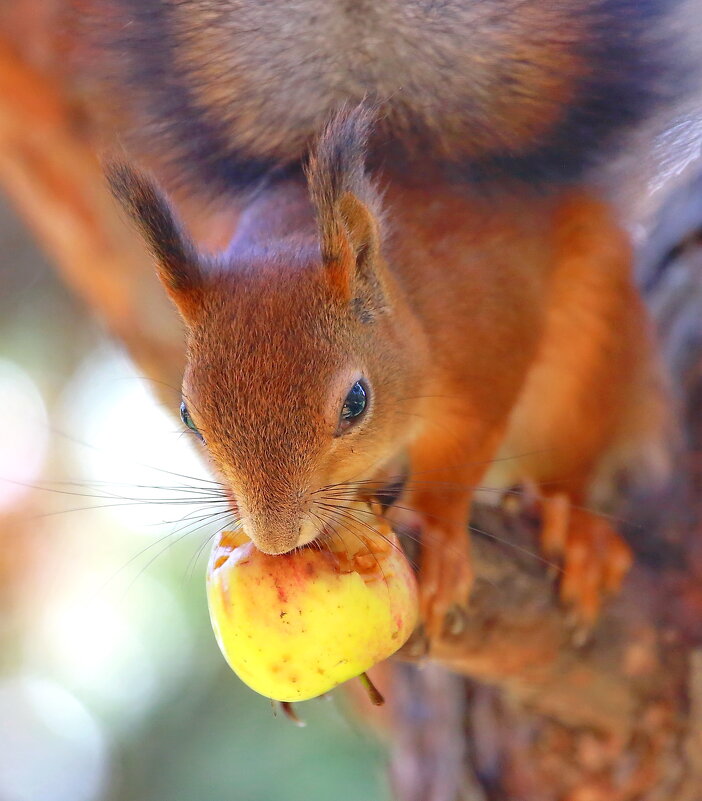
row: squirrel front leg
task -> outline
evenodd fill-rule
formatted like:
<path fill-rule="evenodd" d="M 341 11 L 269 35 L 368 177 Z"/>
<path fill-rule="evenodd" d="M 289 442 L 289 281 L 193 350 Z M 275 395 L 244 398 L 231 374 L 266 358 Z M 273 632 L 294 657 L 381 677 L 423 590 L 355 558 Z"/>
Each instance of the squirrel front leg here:
<path fill-rule="evenodd" d="M 499 461 L 485 478 L 486 485 L 509 487 L 520 485 L 541 505 L 543 555 L 559 564 L 559 592 L 561 600 L 571 606 L 579 622 L 589 627 L 595 623 L 603 601 L 618 589 L 632 562 L 632 551 L 602 511 L 616 509 L 622 486 L 636 487 L 639 492 L 656 493 L 666 486 L 677 435 L 665 379 L 657 359 L 655 341 L 646 310 L 633 279 L 631 244 L 609 207 L 586 194 L 574 194 L 562 200 L 554 224 L 555 264 L 541 345 L 513 411 L 501 450 L 503 455 L 524 454 L 517 460 Z"/>
<path fill-rule="evenodd" d="M 409 507 L 419 516 L 421 524 L 420 581 L 420 612 L 429 641 L 441 637 L 446 615 L 453 606 L 464 606 L 468 599 L 473 579 L 470 551 L 469 521 L 471 504 L 476 487 L 499 446 L 506 422 L 494 424 L 486 431 L 466 410 L 465 415 L 455 414 L 442 420 L 442 427 L 430 426 L 426 436 L 416 443 L 411 452 L 411 471 L 408 482 Z"/>

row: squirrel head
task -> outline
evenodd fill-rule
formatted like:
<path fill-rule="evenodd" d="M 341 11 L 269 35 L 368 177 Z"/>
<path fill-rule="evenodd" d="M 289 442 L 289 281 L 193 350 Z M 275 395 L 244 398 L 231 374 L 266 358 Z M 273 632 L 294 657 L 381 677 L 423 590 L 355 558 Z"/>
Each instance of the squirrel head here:
<path fill-rule="evenodd" d="M 270 189 L 244 212 L 234 239 L 224 255 L 201 256 L 178 223 L 167 201 L 149 178 L 124 166 L 112 167 L 108 175 L 114 193 L 135 220 L 155 256 L 159 276 L 186 324 L 187 362 L 184 376 L 182 416 L 204 443 L 211 459 L 230 489 L 246 534 L 266 553 L 283 553 L 312 540 L 326 528 L 344 527 L 344 509 L 357 495 L 355 481 L 368 479 L 406 447 L 416 429 L 418 398 L 423 392 L 425 354 L 422 335 L 401 290 L 383 258 L 378 196 L 364 169 L 364 151 L 371 114 L 361 107 L 340 112 L 329 122 L 310 153 L 305 181 Z"/>

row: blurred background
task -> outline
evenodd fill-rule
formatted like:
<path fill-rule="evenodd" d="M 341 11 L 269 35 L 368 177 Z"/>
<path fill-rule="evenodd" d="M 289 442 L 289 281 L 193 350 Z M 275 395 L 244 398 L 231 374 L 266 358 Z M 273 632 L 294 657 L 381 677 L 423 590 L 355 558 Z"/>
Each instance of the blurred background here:
<path fill-rule="evenodd" d="M 297 706 L 308 726 L 297 729 L 266 700 L 244 687 L 223 662 L 210 628 L 203 585 L 209 539 L 217 527 L 198 495 L 207 485 L 207 472 L 175 415 L 180 397 L 175 387 L 169 411 L 157 402 L 146 380 L 57 279 L 10 206 L 0 197 L 0 534 L 0 801 L 329 801 L 381 801 L 389 797 L 383 778 L 384 754 L 380 744 L 345 711 L 341 695 Z"/>

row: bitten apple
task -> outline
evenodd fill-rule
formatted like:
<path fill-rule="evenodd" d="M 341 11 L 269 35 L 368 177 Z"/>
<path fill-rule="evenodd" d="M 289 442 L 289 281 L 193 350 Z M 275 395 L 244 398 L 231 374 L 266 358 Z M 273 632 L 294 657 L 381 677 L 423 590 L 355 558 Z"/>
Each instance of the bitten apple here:
<path fill-rule="evenodd" d="M 213 547 L 207 574 L 207 593 L 212 625 L 221 650 L 233 670 L 250 687 L 265 696 L 280 701 L 299 701 L 318 696 L 390 656 L 405 643 L 417 623 L 417 592 L 414 573 L 390 527 L 366 508 L 357 508 L 358 525 L 348 522 L 333 535 L 283 555 L 272 556 L 262 553 L 240 535 L 224 532 Z"/>

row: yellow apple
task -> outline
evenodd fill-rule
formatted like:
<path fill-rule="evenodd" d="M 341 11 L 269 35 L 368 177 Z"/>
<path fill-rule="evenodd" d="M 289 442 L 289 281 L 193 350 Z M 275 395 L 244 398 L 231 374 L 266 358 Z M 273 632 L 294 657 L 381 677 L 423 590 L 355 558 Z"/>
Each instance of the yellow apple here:
<path fill-rule="evenodd" d="M 247 685 L 268 698 L 289 702 L 312 698 L 363 672 L 392 654 L 405 643 L 417 622 L 417 592 L 414 574 L 392 530 L 366 507 L 356 507 L 359 524 L 350 523 L 350 516 L 335 534 L 286 554 L 273 556 L 260 552 L 240 535 L 224 531 L 213 547 L 207 574 L 207 592 L 211 621 L 219 645 L 230 666 Z"/>

